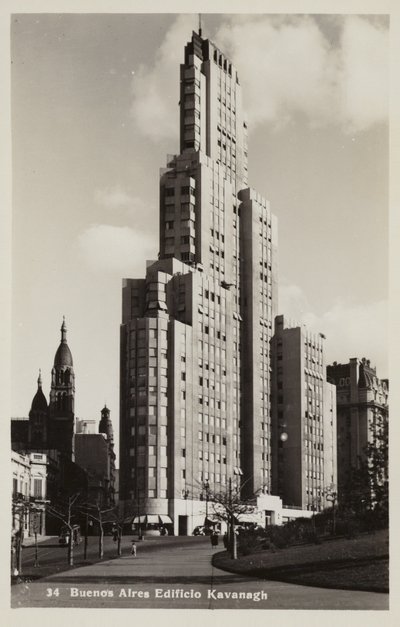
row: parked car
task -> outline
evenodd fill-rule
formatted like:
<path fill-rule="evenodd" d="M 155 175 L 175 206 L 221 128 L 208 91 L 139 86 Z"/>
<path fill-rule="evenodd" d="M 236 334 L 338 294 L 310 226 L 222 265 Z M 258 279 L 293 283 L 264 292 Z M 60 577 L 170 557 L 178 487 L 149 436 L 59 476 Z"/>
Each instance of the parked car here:
<path fill-rule="evenodd" d="M 200 526 L 195 527 L 195 528 L 193 531 L 193 535 L 211 535 L 212 532 L 212 528 L 205 526 L 200 525 Z"/>

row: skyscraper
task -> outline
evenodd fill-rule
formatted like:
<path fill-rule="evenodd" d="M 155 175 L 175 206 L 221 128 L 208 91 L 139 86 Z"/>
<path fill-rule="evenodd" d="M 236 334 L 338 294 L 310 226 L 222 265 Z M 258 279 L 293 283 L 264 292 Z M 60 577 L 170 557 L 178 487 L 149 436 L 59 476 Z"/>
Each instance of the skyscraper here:
<path fill-rule="evenodd" d="M 121 332 L 120 430 L 120 499 L 135 501 L 139 514 L 171 517 L 176 532 L 184 533 L 204 521 L 204 498 L 209 488 L 216 490 L 227 485 L 230 477 L 241 477 L 243 493 L 269 492 L 271 488 L 270 356 L 269 347 L 276 308 L 276 270 L 277 224 L 267 201 L 247 185 L 247 126 L 242 107 L 242 92 L 236 68 L 213 43 L 195 32 L 186 46 L 180 72 L 180 154 L 169 158 L 160 180 L 160 249 L 159 260 L 148 265 L 145 279 L 125 279 L 123 283 L 123 308 Z"/>

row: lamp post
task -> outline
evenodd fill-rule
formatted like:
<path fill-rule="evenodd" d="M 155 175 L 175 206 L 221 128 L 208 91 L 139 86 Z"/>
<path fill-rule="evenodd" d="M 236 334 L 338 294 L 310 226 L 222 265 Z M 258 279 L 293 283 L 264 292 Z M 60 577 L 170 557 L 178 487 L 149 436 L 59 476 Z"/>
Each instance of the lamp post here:
<path fill-rule="evenodd" d="M 228 482 L 228 487 L 229 527 L 229 534 L 231 550 L 231 559 L 237 559 L 237 541 L 235 529 L 235 515 L 233 502 L 232 487 L 232 479 L 230 476 Z M 233 468 L 234 475 L 241 477 L 240 476 L 244 474 L 241 469 L 237 467 Z M 237 487 L 237 491 L 238 495 L 240 495 L 240 478 Z"/>
<path fill-rule="evenodd" d="M 206 519 L 208 519 L 208 508 L 209 496 L 210 486 L 209 481 L 207 478 L 203 484 L 203 488 L 205 492 L 206 504 Z"/>

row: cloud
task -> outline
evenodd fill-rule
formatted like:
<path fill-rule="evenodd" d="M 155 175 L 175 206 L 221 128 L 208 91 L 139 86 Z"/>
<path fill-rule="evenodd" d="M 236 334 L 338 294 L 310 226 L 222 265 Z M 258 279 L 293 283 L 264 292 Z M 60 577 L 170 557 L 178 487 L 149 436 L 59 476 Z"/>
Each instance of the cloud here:
<path fill-rule="evenodd" d="M 144 260 L 157 258 L 158 243 L 157 236 L 151 236 L 140 231 L 135 231 L 127 227 L 120 227 L 108 225 L 96 224 L 91 226 L 79 235 L 77 243 L 79 252 L 84 262 L 93 270 L 113 272 L 126 277 L 144 276 L 145 271 Z"/>
<path fill-rule="evenodd" d="M 243 101 L 248 114 L 250 132 L 265 122 L 277 129 L 289 123 L 300 113 L 314 126 L 333 124 L 350 133 L 361 131 L 388 118 L 388 30 L 378 21 L 357 16 L 346 16 L 333 22 L 327 17 L 319 16 L 318 20 L 307 16 L 246 16 L 240 15 L 226 20 L 213 39 L 233 60 L 238 70 L 243 90 Z M 132 115 L 139 130 L 153 141 L 176 138 L 178 115 L 178 64 L 182 62 L 183 48 L 193 27 L 193 16 L 179 16 L 170 29 L 160 47 L 152 67 L 142 65 L 135 75 L 132 110 Z"/>
<path fill-rule="evenodd" d="M 388 303 L 384 300 L 370 303 L 348 306 L 342 303 L 337 303 L 329 310 L 320 315 L 314 314 L 306 296 L 298 286 L 290 285 L 280 286 L 279 296 L 280 304 L 279 309 L 287 318 L 306 325 L 308 329 L 316 333 L 323 332 L 326 336 L 326 362 L 331 363 L 335 360 L 339 362 L 346 362 L 352 357 L 368 357 L 377 368 L 378 376 L 386 377 L 388 368 Z"/>
<path fill-rule="evenodd" d="M 167 33 L 158 50 L 153 67 L 143 64 L 134 72 L 132 87 L 133 91 L 133 100 L 131 110 L 131 115 L 138 130 L 155 142 L 166 139 L 176 138 L 178 127 L 179 111 L 178 107 L 179 97 L 179 67 L 183 60 L 183 51 L 195 23 L 195 17 L 188 15 L 179 15 Z"/>
<path fill-rule="evenodd" d="M 115 186 L 117 187 L 109 187 L 102 189 L 96 190 L 95 195 L 95 199 L 98 204 L 106 208 L 111 209 L 129 208 L 138 200 L 132 197 L 125 191 L 121 187 Z"/>
<path fill-rule="evenodd" d="M 243 20 L 222 26 L 216 37 L 230 52 L 240 73 L 251 128 L 265 122 L 278 126 L 287 123 L 297 113 L 303 114 L 312 125 L 337 124 L 345 131 L 352 132 L 363 130 L 378 122 L 386 121 L 388 113 L 388 32 L 379 24 L 357 16 L 346 16 L 342 21 L 338 41 L 333 45 L 331 40 L 314 19 L 306 16 L 293 16 L 277 20 L 270 18 Z"/>
<path fill-rule="evenodd" d="M 137 196 L 133 196 L 119 186 L 116 186 L 95 190 L 95 200 L 97 204 L 111 211 L 119 211 L 128 212 L 130 216 L 135 218 L 136 226 L 143 224 L 143 222 L 147 220 L 148 215 L 154 212 L 154 207 L 148 202 Z"/>
<path fill-rule="evenodd" d="M 340 81 L 339 85 L 341 92 L 341 106 L 344 122 L 348 128 L 349 132 L 361 130 L 387 118 L 389 97 L 388 33 L 377 25 L 373 26 L 366 20 L 353 16 L 346 19 L 342 35 Z"/>

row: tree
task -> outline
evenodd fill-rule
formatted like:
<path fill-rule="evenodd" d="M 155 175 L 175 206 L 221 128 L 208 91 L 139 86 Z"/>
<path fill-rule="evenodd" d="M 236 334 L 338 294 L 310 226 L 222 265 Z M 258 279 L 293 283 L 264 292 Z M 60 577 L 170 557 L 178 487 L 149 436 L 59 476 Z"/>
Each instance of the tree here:
<path fill-rule="evenodd" d="M 117 542 L 117 553 L 119 557 L 122 553 L 121 544 L 123 528 L 125 524 L 132 521 L 134 514 L 134 503 L 130 502 L 123 501 L 122 507 L 118 505 L 114 507 L 112 514 L 113 522 L 113 530 L 114 538 Z"/>
<path fill-rule="evenodd" d="M 358 468 L 351 467 L 348 473 L 344 484 L 340 491 L 339 498 L 339 506 L 342 511 L 351 515 L 361 518 L 372 509 L 372 492 L 368 464 L 365 458 L 363 459 L 360 458 Z"/>
<path fill-rule="evenodd" d="M 104 554 L 104 524 L 113 522 L 112 511 L 113 513 L 114 508 L 109 508 L 103 509 L 101 504 L 98 500 L 96 503 L 86 503 L 81 506 L 81 513 L 88 517 L 92 520 L 98 524 L 99 532 L 99 542 L 98 555 L 99 559 L 103 558 Z"/>
<path fill-rule="evenodd" d="M 387 524 L 388 518 L 388 422 L 386 413 L 378 412 L 375 417 L 375 421 L 371 426 L 371 440 L 364 448 L 363 453 L 358 459 L 357 467 L 350 468 L 345 482 L 340 492 L 339 505 L 344 511 L 353 514 L 358 518 L 377 522 L 379 518 L 381 523 Z"/>
<path fill-rule="evenodd" d="M 237 538 L 235 528 L 235 522 L 239 515 L 244 513 L 248 513 L 253 510 L 253 505 L 248 501 L 244 501 L 241 496 L 240 485 L 238 484 L 232 485 L 232 478 L 228 479 L 228 488 L 218 492 L 210 490 L 208 492 L 208 501 L 212 508 L 216 518 L 227 522 L 228 532 L 228 545 L 230 549 L 232 559 L 237 559 Z"/>
<path fill-rule="evenodd" d="M 375 420 L 373 425 L 372 440 L 366 447 L 366 453 L 370 483 L 374 508 L 377 511 L 387 520 L 388 514 L 388 501 L 389 497 L 388 476 L 388 418 L 387 413 L 382 411 L 375 414 Z"/>
<path fill-rule="evenodd" d="M 336 507 L 338 496 L 337 489 L 336 485 L 332 483 L 332 484 L 326 486 L 323 492 L 326 500 L 331 503 L 332 509 L 332 535 L 335 535 L 336 529 Z"/>
<path fill-rule="evenodd" d="M 74 544 L 73 529 L 73 521 L 76 516 L 77 510 L 77 505 L 81 495 L 79 492 L 72 495 L 70 495 L 60 500 L 54 504 L 50 502 L 47 506 L 47 510 L 48 514 L 62 521 L 63 525 L 68 529 L 68 565 L 73 566 L 73 548 Z"/>

